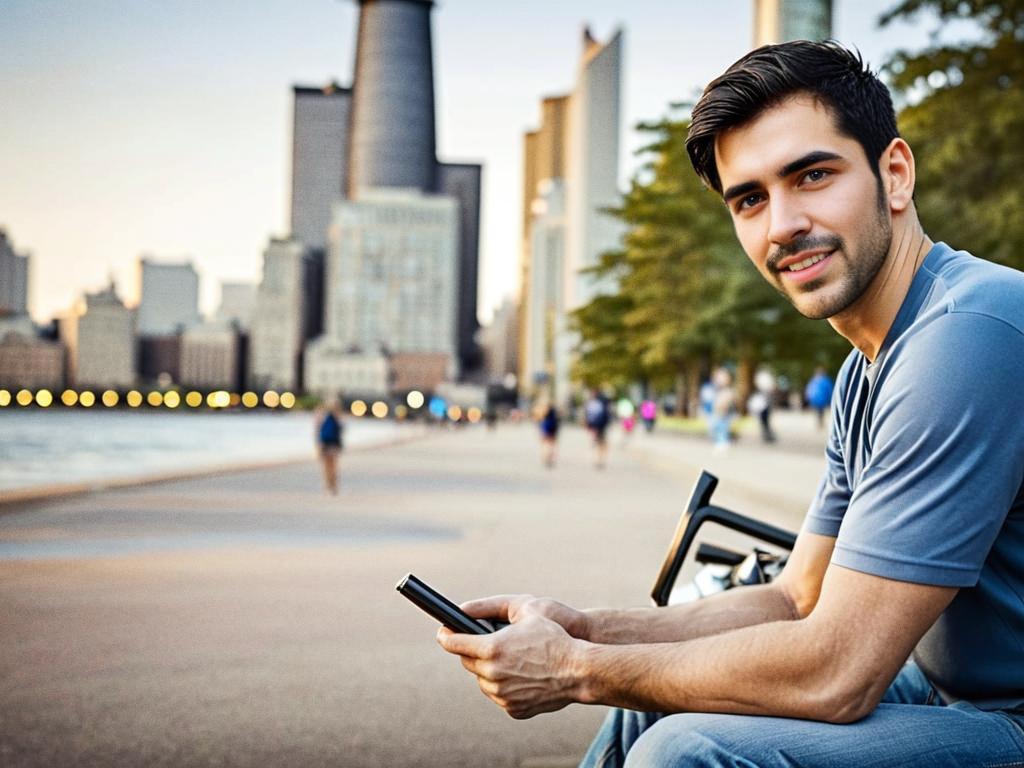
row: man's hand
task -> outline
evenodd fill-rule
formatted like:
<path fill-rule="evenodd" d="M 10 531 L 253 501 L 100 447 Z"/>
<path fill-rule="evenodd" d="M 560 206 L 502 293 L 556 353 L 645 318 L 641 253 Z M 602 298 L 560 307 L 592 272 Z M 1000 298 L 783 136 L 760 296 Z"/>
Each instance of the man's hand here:
<path fill-rule="evenodd" d="M 437 641 L 447 651 L 460 656 L 463 666 L 476 676 L 481 691 L 514 718 L 523 720 L 545 712 L 558 710 L 578 699 L 581 683 L 576 673 L 578 649 L 581 643 L 569 635 L 561 625 L 543 615 L 541 610 L 550 609 L 552 604 L 568 611 L 573 610 L 552 601 L 514 598 L 498 598 L 506 607 L 503 612 L 477 613 L 480 617 L 506 619 L 513 621 L 510 626 L 492 634 L 477 636 L 454 633 L 443 627 L 438 630 Z M 484 600 L 469 605 L 489 604 Z"/>
<path fill-rule="evenodd" d="M 588 640 L 591 628 L 589 618 L 585 613 L 550 598 L 536 598 L 531 595 L 501 595 L 465 602 L 460 607 L 473 618 L 495 619 L 508 623 L 516 623 L 522 615 L 540 615 L 558 624 L 571 636 L 579 639 Z"/>

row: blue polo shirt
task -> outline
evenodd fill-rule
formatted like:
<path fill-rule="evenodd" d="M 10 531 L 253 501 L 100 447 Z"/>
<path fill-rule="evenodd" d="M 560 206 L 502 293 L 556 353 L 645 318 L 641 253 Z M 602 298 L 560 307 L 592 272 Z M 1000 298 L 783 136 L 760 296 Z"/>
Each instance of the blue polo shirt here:
<path fill-rule="evenodd" d="M 843 567 L 896 580 L 961 588 L 956 597 L 915 648 L 914 660 L 947 701 L 967 700 L 984 709 L 1024 707 L 1024 274 L 936 243 L 921 266 L 874 363 L 856 350 L 849 355 L 838 376 L 832 407 L 833 423 L 826 451 L 828 469 L 803 526 L 806 531 L 837 538 L 831 562 Z"/>

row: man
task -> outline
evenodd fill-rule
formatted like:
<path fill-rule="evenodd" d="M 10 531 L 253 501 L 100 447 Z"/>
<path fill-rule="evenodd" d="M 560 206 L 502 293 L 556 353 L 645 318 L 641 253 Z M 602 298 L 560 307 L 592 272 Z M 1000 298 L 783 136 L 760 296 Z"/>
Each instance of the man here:
<path fill-rule="evenodd" d="M 733 590 L 693 604 L 656 609 L 578 611 L 550 600 L 503 596 L 468 603 L 472 615 L 510 619 L 513 626 L 480 638 L 439 631 L 439 642 L 478 677 L 481 689 L 514 717 L 528 717 L 576 702 L 616 705 L 584 765 L 789 766 L 1024 766 L 1024 346 L 1024 276 L 928 240 L 914 211 L 914 157 L 897 132 L 889 94 L 858 58 L 834 43 L 796 42 L 754 50 L 709 85 L 693 112 L 687 150 L 699 175 L 724 198 L 740 243 L 756 268 L 807 317 L 824 318 L 855 346 L 837 378 L 825 474 L 783 576 L 772 584 Z"/>

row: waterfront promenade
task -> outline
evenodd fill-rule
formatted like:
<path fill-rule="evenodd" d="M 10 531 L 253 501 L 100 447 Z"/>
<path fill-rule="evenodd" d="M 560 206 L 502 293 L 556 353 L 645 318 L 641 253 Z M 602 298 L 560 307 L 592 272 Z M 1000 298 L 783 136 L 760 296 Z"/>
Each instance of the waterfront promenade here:
<path fill-rule="evenodd" d="M 613 430 L 608 469 L 593 470 L 584 432 L 564 430 L 557 469 L 543 470 L 532 425 L 433 432 L 410 442 L 347 453 L 342 461 L 342 493 L 334 498 L 320 492 L 318 468 L 310 462 L 0 507 L 0 766 L 524 766 L 536 768 L 574 765 L 604 714 L 602 709 L 576 706 L 527 721 L 513 721 L 483 697 L 458 662 L 435 646 L 435 624 L 393 591 L 397 579 L 411 570 L 456 600 L 502 592 L 548 594 L 578 605 L 644 605 L 691 484 L 703 465 L 723 479 L 715 501 L 796 527 L 823 465 L 808 415 L 779 420 L 782 445 L 763 449 L 751 435 L 724 456 L 713 456 L 704 440 L 661 434 L 634 434 L 627 448 Z M 729 544 L 731 536 L 709 535 L 708 539 Z"/>

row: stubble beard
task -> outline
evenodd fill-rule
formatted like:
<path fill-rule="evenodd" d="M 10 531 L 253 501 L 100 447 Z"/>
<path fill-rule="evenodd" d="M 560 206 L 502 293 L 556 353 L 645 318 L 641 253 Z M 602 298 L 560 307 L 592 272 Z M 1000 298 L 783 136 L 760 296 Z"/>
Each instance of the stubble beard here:
<path fill-rule="evenodd" d="M 844 239 L 838 235 L 815 235 L 797 238 L 772 252 L 767 261 L 772 286 L 781 294 L 806 318 L 818 320 L 834 317 L 852 306 L 867 290 L 885 263 L 890 250 L 892 238 L 892 224 L 885 214 L 887 203 L 880 188 L 875 220 L 869 224 L 870 229 L 863 243 L 851 257 Z M 824 276 L 795 287 L 792 291 L 787 289 L 784 281 L 775 265 L 783 258 L 806 250 L 831 249 L 833 259 L 840 260 L 847 267 L 839 277 L 832 276 L 833 288 L 809 305 L 799 300 L 801 296 L 817 293 L 828 282 Z M 830 265 L 833 271 L 840 264 Z"/>

